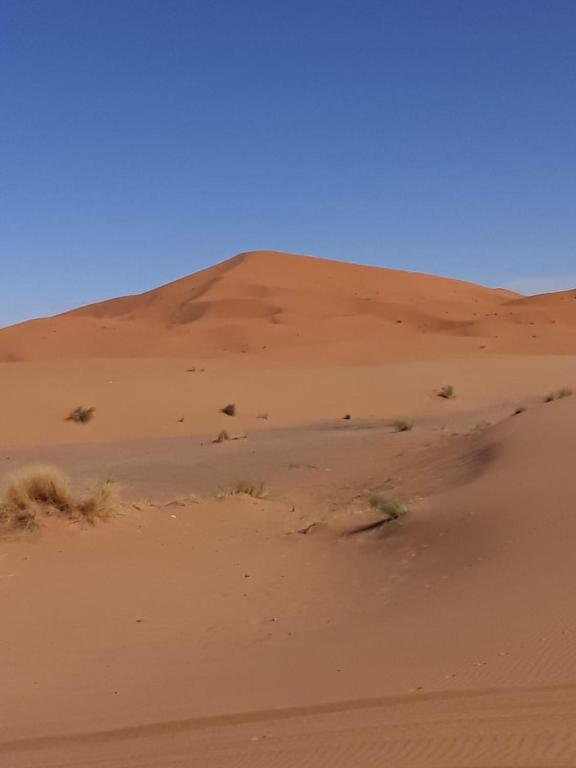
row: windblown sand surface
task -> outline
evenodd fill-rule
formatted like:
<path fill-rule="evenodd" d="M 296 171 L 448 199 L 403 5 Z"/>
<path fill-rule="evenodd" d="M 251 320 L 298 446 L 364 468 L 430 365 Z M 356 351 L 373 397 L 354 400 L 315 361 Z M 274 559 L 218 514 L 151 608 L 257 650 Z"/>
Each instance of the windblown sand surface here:
<path fill-rule="evenodd" d="M 576 292 L 526 298 L 454 281 L 276 254 L 250 253 L 146 295 L 110 302 L 0 331 L 1 478 L 26 463 L 51 463 L 65 470 L 79 485 L 110 476 L 122 485 L 122 502 L 114 519 L 88 528 L 49 517 L 40 531 L 0 538 L 0 682 L 0 765 L 10 768 L 192 766 L 200 767 L 565 766 L 576 764 L 576 620 L 571 587 L 576 577 L 574 494 L 576 396 L 544 403 L 547 393 L 576 384 Z M 400 519 L 361 534 L 349 533 L 379 518 L 368 500 L 374 495 L 403 502 L 408 512 Z M 226 494 L 240 481 L 266 485 L 265 498 Z M 77 405 L 95 406 L 94 419 L 83 425 L 64 420 Z M 412 431 L 397 432 L 393 422 L 403 418 L 415 422 Z M 454 400 L 437 397 L 440 386 L 454 385 Z M 220 429 L 239 439 L 213 444 Z M 236 417 L 219 412 L 226 403 L 236 403 Z"/>

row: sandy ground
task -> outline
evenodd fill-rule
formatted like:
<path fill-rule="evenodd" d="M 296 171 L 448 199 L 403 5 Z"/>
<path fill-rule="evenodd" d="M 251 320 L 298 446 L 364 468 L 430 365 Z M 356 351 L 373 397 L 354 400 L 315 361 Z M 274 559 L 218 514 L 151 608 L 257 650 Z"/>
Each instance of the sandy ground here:
<path fill-rule="evenodd" d="M 62 467 L 80 487 L 102 478 L 114 478 L 122 489 L 114 518 L 91 527 L 50 518 L 39 531 L 0 539 L 0 681 L 0 765 L 15 768 L 74 766 L 324 767 L 333 766 L 566 766 L 576 764 L 576 616 L 572 600 L 576 522 L 573 510 L 576 396 L 545 404 L 545 394 L 576 382 L 576 357 L 531 351 L 462 353 L 456 346 L 446 357 L 420 359 L 420 354 L 379 361 L 289 359 L 267 362 L 249 353 L 231 357 L 33 358 L 0 365 L 2 443 L 0 457 L 0 481 L 17 467 L 42 461 Z M 378 518 L 368 499 L 374 494 L 401 501 L 408 510 L 401 519 L 358 535 L 350 532 Z M 515 301 L 572 312 L 571 295 Z M 64 421 L 70 410 L 80 404 L 96 406 L 94 419 L 84 426 Z M 266 485 L 264 498 L 225 494 L 241 480 Z M 456 399 L 443 401 L 435 392 L 446 383 L 455 386 Z M 211 441 L 223 427 L 240 439 L 216 445 Z M 400 434 L 393 426 L 395 418 L 413 419 L 414 429 Z M 219 412 L 229 401 L 238 405 L 235 418 Z M 473 301 L 484 289 L 466 287 Z M 502 301 L 500 292 L 490 292 L 490 301 Z"/>

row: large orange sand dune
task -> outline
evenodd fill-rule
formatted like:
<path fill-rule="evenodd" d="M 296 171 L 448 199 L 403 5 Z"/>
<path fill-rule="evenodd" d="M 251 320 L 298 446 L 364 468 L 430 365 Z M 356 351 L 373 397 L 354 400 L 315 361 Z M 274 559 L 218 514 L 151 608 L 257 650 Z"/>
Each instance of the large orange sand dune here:
<path fill-rule="evenodd" d="M 94 304 L 50 319 L 36 320 L 0 331 L 0 361 L 88 357 L 153 357 L 190 356 L 219 357 L 232 354 L 248 354 L 262 360 L 374 362 L 386 359 L 500 351 L 523 353 L 564 353 L 576 351 L 576 301 L 544 300 L 518 300 L 514 294 L 449 279 L 266 251 L 244 253 L 216 266 L 147 293 Z"/>

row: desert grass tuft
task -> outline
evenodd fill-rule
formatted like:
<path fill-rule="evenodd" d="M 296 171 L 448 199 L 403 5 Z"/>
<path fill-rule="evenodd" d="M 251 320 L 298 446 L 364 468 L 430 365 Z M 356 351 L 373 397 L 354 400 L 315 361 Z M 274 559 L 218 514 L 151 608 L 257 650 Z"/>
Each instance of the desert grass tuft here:
<path fill-rule="evenodd" d="M 38 522 L 35 510 L 29 507 L 23 509 L 3 503 L 0 506 L 0 534 L 5 533 L 12 533 L 18 531 L 32 531 L 38 529 Z"/>
<path fill-rule="evenodd" d="M 547 403 L 557 400 L 566 398 L 573 395 L 573 390 L 566 387 L 561 388 L 561 389 L 551 392 L 544 398 L 544 402 Z"/>
<path fill-rule="evenodd" d="M 88 497 L 76 502 L 76 517 L 89 523 L 94 524 L 99 520 L 103 520 L 108 519 L 112 515 L 116 499 L 116 484 L 110 480 L 105 480 L 96 485 Z"/>
<path fill-rule="evenodd" d="M 450 400 L 455 398 L 455 391 L 453 385 L 445 385 L 437 392 L 437 396 L 444 399 Z"/>
<path fill-rule="evenodd" d="M 407 507 L 396 499 L 380 494 L 374 494 L 368 497 L 368 503 L 372 511 L 378 515 L 378 520 L 358 526 L 346 532 L 346 535 L 353 535 L 382 528 L 385 525 L 399 519 L 407 513 Z"/>
<path fill-rule="evenodd" d="M 213 442 L 216 443 L 222 443 L 226 441 L 229 441 L 230 439 L 229 433 L 225 430 L 221 430 L 218 435 L 214 440 Z"/>
<path fill-rule="evenodd" d="M 396 499 L 381 495 L 382 494 L 374 494 L 369 497 L 368 501 L 370 508 L 379 514 L 383 518 L 383 522 L 386 522 L 398 519 L 406 513 L 406 508 L 401 502 Z"/>
<path fill-rule="evenodd" d="M 235 404 L 231 403 L 222 408 L 221 411 L 222 413 L 229 416 L 235 416 L 236 414 L 236 408 Z"/>
<path fill-rule="evenodd" d="M 66 418 L 67 421 L 71 421 L 75 423 L 81 423 L 83 424 L 88 422 L 94 417 L 95 407 L 89 407 L 79 406 L 72 411 Z"/>
<path fill-rule="evenodd" d="M 240 480 L 229 486 L 220 489 L 217 495 L 219 499 L 229 496 L 247 495 L 254 498 L 261 499 L 265 498 L 268 494 L 265 484 L 262 482 L 256 482 Z"/>
<path fill-rule="evenodd" d="M 0 529 L 5 531 L 32 530 L 39 526 L 42 516 L 56 515 L 77 521 L 85 521 L 93 524 L 98 520 L 110 516 L 113 508 L 113 485 L 109 482 L 102 483 L 88 495 L 82 498 L 77 498 L 73 495 L 68 478 L 59 469 L 48 466 L 30 466 L 13 473 L 7 480 L 0 498 Z"/>
<path fill-rule="evenodd" d="M 415 424 L 410 420 L 406 419 L 398 419 L 393 422 L 393 426 L 396 432 L 406 432 L 412 430 Z"/>
<path fill-rule="evenodd" d="M 45 506 L 63 513 L 68 513 L 73 505 L 68 478 L 58 469 L 48 466 L 39 465 L 27 467 L 13 473 L 9 479 L 3 495 L 4 502 L 19 508 L 23 508 L 30 504 L 36 504 Z"/>

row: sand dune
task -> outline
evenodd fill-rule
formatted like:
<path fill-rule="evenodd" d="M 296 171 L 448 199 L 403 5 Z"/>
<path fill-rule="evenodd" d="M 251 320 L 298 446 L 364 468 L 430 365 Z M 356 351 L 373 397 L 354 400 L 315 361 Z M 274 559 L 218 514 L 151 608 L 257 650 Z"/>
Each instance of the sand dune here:
<path fill-rule="evenodd" d="M 484 350 L 523 353 L 566 353 L 576 351 L 576 303 L 516 300 L 515 294 L 500 290 L 492 290 L 461 281 L 272 252 L 244 253 L 216 266 L 147 293 L 92 305 L 49 319 L 36 320 L 0 331 L 0 358 L 7 361 L 88 357 L 175 357 L 191 355 L 212 358 L 247 354 L 264 361 L 376 362 L 389 359 L 457 354 L 481 354 Z M 549 310 L 540 313 L 541 305 Z"/>
<path fill-rule="evenodd" d="M 452 280 L 259 251 L 244 255 L 146 294 L 110 301 L 0 331 L 1 482 L 14 468 L 37 462 L 58 465 L 80 488 L 104 477 L 119 481 L 123 500 L 110 521 L 89 527 L 47 516 L 39 532 L 0 537 L 0 614 L 3 620 L 0 662 L 0 765 L 12 768 L 166 766 L 316 768 L 359 766 L 566 766 L 576 763 L 575 613 L 571 601 L 576 523 L 573 512 L 576 396 L 545 402 L 547 393 L 576 385 L 576 310 L 572 292 L 527 298 Z M 408 510 L 402 518 L 358 535 L 349 533 L 378 519 L 371 497 L 401 502 Z M 240 481 L 266 484 L 266 497 L 226 494 Z M 83 425 L 65 418 L 78 405 L 95 406 L 94 419 Z M 243 439 L 216 444 L 212 441 L 222 428 Z M 413 430 L 399 433 L 394 422 L 401 418 L 414 422 Z M 437 397 L 440 386 L 451 384 L 455 399 Z M 238 407 L 233 418 L 220 412 L 231 401 Z"/>
<path fill-rule="evenodd" d="M 4 637 L 10 660 L 2 702 L 3 741 L 0 750 L 15 765 L 39 766 L 95 754 L 96 764 L 162 765 L 167 756 L 213 766 L 233 765 L 237 749 L 247 764 L 314 765 L 370 765 L 379 756 L 403 765 L 567 765 L 576 757 L 572 715 L 574 660 L 572 640 L 576 619 L 568 598 L 573 569 L 572 438 L 576 402 L 568 398 L 507 417 L 495 426 L 454 437 L 429 425 L 409 435 L 398 455 L 399 436 L 384 425 L 351 430 L 269 431 L 253 442 L 248 458 L 240 444 L 224 454 L 214 447 L 202 470 L 202 445 L 147 444 L 131 479 L 134 491 L 145 497 L 159 488 L 150 466 L 178 469 L 186 455 L 190 485 L 208 493 L 199 480 L 209 470 L 213 483 L 234 475 L 239 460 L 245 473 L 264 468 L 274 493 L 270 499 L 186 502 L 142 507 L 97 530 L 69 531 L 51 527 L 32 543 L 20 540 L 3 546 L 1 610 L 7 621 Z M 394 492 L 410 500 L 410 514 L 392 529 L 355 538 L 340 538 L 359 518 L 357 494 L 385 481 L 377 472 L 383 464 L 394 478 Z M 72 472 L 83 460 L 78 448 L 59 458 Z M 115 463 L 127 465 L 138 455 L 133 445 L 116 454 Z M 95 466 L 108 452 L 93 446 L 83 461 Z M 316 518 L 322 525 L 307 537 L 293 532 Z M 303 468 L 290 469 L 295 448 Z M 323 478 L 326 459 L 337 477 Z M 347 757 L 335 757 L 333 738 Z M 150 744 L 168 750 L 151 757 Z M 58 623 L 49 619 L 57 605 Z"/>
<path fill-rule="evenodd" d="M 533 296 L 514 298 L 511 303 L 514 305 L 521 305 L 534 307 L 539 306 L 561 307 L 568 308 L 576 299 L 576 290 L 565 291 L 541 294 Z"/>

